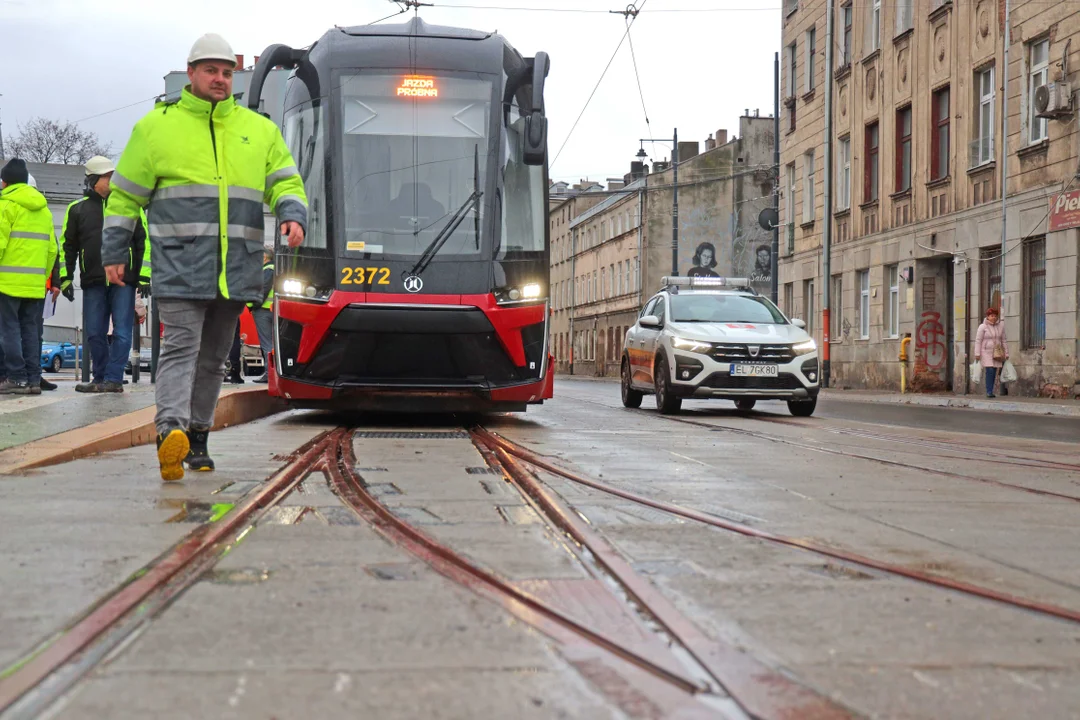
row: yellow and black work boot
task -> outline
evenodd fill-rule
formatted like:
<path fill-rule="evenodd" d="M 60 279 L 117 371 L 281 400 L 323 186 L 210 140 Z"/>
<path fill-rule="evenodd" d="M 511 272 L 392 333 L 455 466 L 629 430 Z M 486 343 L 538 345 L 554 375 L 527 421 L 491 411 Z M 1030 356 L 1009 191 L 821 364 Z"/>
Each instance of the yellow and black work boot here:
<path fill-rule="evenodd" d="M 178 481 L 184 477 L 183 460 L 189 454 L 190 446 L 187 434 L 182 429 L 174 428 L 164 435 L 159 434 L 157 438 L 157 450 L 162 480 L 167 482 Z"/>
<path fill-rule="evenodd" d="M 188 430 L 187 436 L 189 441 L 190 449 L 185 461 L 191 471 L 204 472 L 214 471 L 215 467 L 214 461 L 208 456 L 208 438 L 209 430 L 197 429 Z"/>

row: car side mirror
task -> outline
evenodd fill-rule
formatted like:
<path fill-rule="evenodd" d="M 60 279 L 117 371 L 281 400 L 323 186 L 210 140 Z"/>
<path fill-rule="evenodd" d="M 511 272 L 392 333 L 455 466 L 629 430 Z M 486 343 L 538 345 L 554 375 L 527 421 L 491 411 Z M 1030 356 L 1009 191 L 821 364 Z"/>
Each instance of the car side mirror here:
<path fill-rule="evenodd" d="M 656 315 L 647 315 L 639 319 L 639 323 L 642 327 L 649 328 L 658 328 L 662 326 L 661 320 Z"/>
<path fill-rule="evenodd" d="M 794 326 L 804 330 L 806 329 L 806 324 L 803 320 L 799 319 L 792 319 L 791 322 Z"/>

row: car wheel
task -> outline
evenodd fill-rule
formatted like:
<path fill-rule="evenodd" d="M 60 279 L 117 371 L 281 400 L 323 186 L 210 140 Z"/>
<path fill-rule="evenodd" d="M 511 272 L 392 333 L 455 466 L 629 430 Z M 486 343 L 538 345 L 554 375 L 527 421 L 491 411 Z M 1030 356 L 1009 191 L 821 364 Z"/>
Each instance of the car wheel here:
<path fill-rule="evenodd" d="M 624 358 L 621 367 L 621 395 L 623 407 L 632 408 L 639 408 L 642 402 L 643 397 L 643 393 L 632 388 L 631 383 L 631 372 L 628 359 Z"/>
<path fill-rule="evenodd" d="M 798 417 L 810 417 L 814 412 L 816 408 L 816 400 L 818 399 L 814 398 L 806 401 L 788 401 L 789 410 L 792 415 Z"/>
<path fill-rule="evenodd" d="M 755 407 L 756 403 L 756 399 L 736 399 L 735 404 L 736 408 L 740 411 L 746 412 L 751 410 Z"/>
<path fill-rule="evenodd" d="M 677 414 L 681 407 L 681 399 L 673 394 L 670 382 L 670 375 L 665 358 L 661 355 L 656 362 L 654 373 L 655 377 L 655 392 L 657 409 L 662 414 Z"/>
<path fill-rule="evenodd" d="M 62 370 L 62 360 L 60 356 L 55 356 L 52 361 L 51 365 L 53 372 L 58 373 Z"/>

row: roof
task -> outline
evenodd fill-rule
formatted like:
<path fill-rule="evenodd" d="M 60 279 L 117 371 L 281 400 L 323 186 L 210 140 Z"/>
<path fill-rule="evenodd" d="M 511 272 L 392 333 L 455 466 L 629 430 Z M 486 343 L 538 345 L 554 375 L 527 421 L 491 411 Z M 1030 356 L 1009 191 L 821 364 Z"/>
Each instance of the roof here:
<path fill-rule="evenodd" d="M 571 221 L 571 228 L 575 227 L 602 213 L 606 210 L 622 201 L 630 194 L 634 191 L 645 186 L 646 178 L 641 178 L 620 189 L 613 191 L 607 191 L 613 193 L 609 197 L 578 216 Z"/>
<path fill-rule="evenodd" d="M 28 172 L 34 176 L 38 190 L 51 202 L 66 204 L 79 199 L 84 196 L 85 168 L 81 165 L 72 165 L 48 163 L 27 163 Z"/>

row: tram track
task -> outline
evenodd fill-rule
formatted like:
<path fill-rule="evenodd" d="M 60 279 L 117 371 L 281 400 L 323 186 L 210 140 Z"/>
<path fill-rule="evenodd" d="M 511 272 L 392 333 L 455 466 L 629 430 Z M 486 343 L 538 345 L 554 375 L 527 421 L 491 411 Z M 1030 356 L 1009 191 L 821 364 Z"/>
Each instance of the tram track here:
<path fill-rule="evenodd" d="M 592 575 L 602 575 L 613 595 L 628 604 L 628 612 L 642 618 L 640 625 L 656 633 L 668 651 L 660 657 L 606 633 L 474 562 L 403 520 L 368 490 L 354 454 L 354 430 L 339 427 L 327 430 L 283 459 L 286 463 L 266 481 L 248 492 L 222 518 L 202 524 L 0 674 L 0 719 L 39 717 L 65 696 L 98 665 L 121 650 L 253 531 L 261 519 L 304 483 L 317 476 L 367 525 L 398 548 L 420 559 L 440 575 L 496 603 L 561 646 L 588 647 L 588 655 L 598 657 L 626 683 L 669 714 L 686 713 L 678 716 L 773 719 L 794 717 L 827 720 L 858 716 L 732 646 L 707 638 L 601 538 L 503 449 L 475 431 L 470 439 L 492 469 L 514 486 L 548 525 L 571 537 L 575 553 Z"/>

